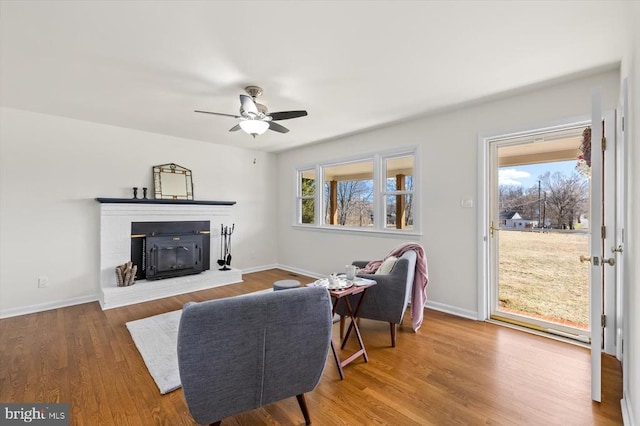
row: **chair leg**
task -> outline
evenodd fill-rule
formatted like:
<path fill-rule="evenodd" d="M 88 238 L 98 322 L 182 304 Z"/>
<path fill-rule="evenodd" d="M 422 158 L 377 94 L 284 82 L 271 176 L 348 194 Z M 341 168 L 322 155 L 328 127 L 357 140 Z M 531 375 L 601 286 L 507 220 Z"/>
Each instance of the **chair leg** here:
<path fill-rule="evenodd" d="M 303 414 L 305 421 L 306 426 L 311 424 L 311 422 L 308 410 L 304 396 L 304 394 L 298 394 L 300 395 L 296 395 L 297 400 Z"/>
<path fill-rule="evenodd" d="M 397 326 L 395 323 L 391 323 L 390 321 L 391 342 L 391 346 L 394 347 L 396 346 L 396 336 Z"/>
<path fill-rule="evenodd" d="M 221 424 L 221 420 L 210 424 L 210 426 L 220 426 Z"/>
<path fill-rule="evenodd" d="M 344 338 L 344 334 L 345 318 L 344 316 L 340 316 L 340 339 L 342 339 Z"/>

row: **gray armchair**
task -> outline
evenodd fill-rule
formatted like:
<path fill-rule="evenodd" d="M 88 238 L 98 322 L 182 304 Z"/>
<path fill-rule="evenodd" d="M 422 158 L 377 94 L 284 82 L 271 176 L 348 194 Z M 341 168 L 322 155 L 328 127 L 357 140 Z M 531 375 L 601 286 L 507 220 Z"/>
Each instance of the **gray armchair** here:
<path fill-rule="evenodd" d="M 390 322 L 391 344 L 392 348 L 396 346 L 396 335 L 397 325 L 401 323 L 410 299 L 414 279 L 417 255 L 415 251 L 409 250 L 399 257 L 389 274 L 358 274 L 358 276 L 375 280 L 377 284 L 367 290 L 357 316 L 361 318 Z M 345 306 L 341 304 L 336 311 L 341 317 L 340 323 L 341 337 L 344 333 L 344 318 L 348 313 Z M 353 307 L 357 306 L 361 295 L 350 296 L 350 303 Z M 366 267 L 367 261 L 354 261 L 353 264 L 360 268 Z"/>
<path fill-rule="evenodd" d="M 311 422 L 303 395 L 316 387 L 321 377 L 330 345 L 332 321 L 330 298 L 326 288 L 306 287 L 291 290 L 246 295 L 197 303 L 189 303 L 184 306 L 178 332 L 178 359 L 180 376 L 185 399 L 191 415 L 198 423 L 219 425 L 222 419 L 296 395 L 307 425 Z"/>

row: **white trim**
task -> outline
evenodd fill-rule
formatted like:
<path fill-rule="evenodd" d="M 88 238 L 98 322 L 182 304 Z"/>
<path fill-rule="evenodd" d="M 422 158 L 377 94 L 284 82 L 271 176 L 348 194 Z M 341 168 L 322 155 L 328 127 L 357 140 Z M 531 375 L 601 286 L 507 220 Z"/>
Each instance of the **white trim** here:
<path fill-rule="evenodd" d="M 478 313 L 474 311 L 468 310 L 443 303 L 435 302 L 428 300 L 425 306 L 426 308 L 450 314 L 456 316 L 466 318 L 472 320 L 478 320 Z"/>
<path fill-rule="evenodd" d="M 606 150 L 605 161 L 602 165 L 605 174 L 603 183 L 604 187 L 604 222 L 608 229 L 606 235 L 602 257 L 618 259 L 620 257 L 610 250 L 617 246 L 617 222 L 619 218 L 616 211 L 621 190 L 617 172 L 617 156 L 616 151 L 619 146 L 616 127 L 616 109 L 602 112 L 605 123 L 604 136 L 608 142 Z M 619 270 L 619 265 L 609 266 L 603 264 L 605 279 L 603 296 L 604 308 L 603 314 L 607 316 L 606 325 L 604 331 L 604 352 L 613 355 L 617 354 L 616 339 L 617 323 L 618 319 L 617 310 L 617 274 Z"/>
<path fill-rule="evenodd" d="M 489 150 L 491 142 L 516 138 L 522 138 L 526 136 L 557 131 L 591 124 L 590 116 L 577 116 L 542 124 L 538 126 L 529 126 L 527 130 L 499 131 L 478 134 L 478 202 L 477 245 L 478 249 L 477 264 L 479 280 L 477 289 L 478 299 L 478 320 L 488 320 L 491 311 L 490 272 L 490 256 L 488 233 L 489 222 L 491 215 L 489 201 L 490 180 L 489 173 L 490 161 Z"/>
<path fill-rule="evenodd" d="M 623 422 L 623 426 L 636 426 L 634 414 L 632 409 L 632 405 L 630 404 L 628 395 L 623 391 L 623 397 L 620 402 L 621 403 L 621 407 Z"/>
<path fill-rule="evenodd" d="M 513 329 L 531 334 L 565 343 L 573 344 L 573 345 L 589 349 L 589 345 L 585 343 L 578 340 L 572 338 L 566 337 L 556 334 L 544 332 L 515 324 L 490 319 L 485 322 L 492 324 Z"/>
<path fill-rule="evenodd" d="M 477 237 L 478 252 L 477 257 L 478 279 L 477 300 L 477 320 L 485 320 L 489 318 L 489 302 L 488 281 L 489 277 L 488 268 L 488 236 L 486 232 L 488 228 L 488 190 L 489 186 L 487 181 L 489 156 L 488 157 L 489 138 L 484 138 L 480 136 L 478 138 L 479 147 L 478 160 L 478 197 L 479 204 L 478 208 Z"/>
<path fill-rule="evenodd" d="M 100 301 L 100 294 L 80 297 L 59 301 L 52 302 L 26 307 L 10 309 L 0 311 L 0 319 L 39 312 L 93 302 Z M 269 264 L 245 269 L 241 271 L 241 275 L 275 269 L 285 270 L 294 274 L 319 279 L 327 275 L 287 265 L 277 264 Z M 473 320 L 477 320 L 478 315 L 477 312 L 438 302 L 427 301 L 425 308 L 430 309 Z M 211 287 L 228 285 L 236 283 L 227 283 L 225 284 L 219 284 Z M 143 283 L 141 282 L 133 285 L 132 288 Z M 118 307 L 113 305 L 105 309 Z M 161 280 L 154 283 L 161 283 Z M 235 282 L 245 282 L 242 280 Z"/>
<path fill-rule="evenodd" d="M 344 227 L 336 225 L 329 225 L 317 226 L 310 224 L 294 224 L 292 228 L 309 231 L 330 232 L 337 232 L 342 234 L 346 233 L 361 234 L 376 234 L 380 236 L 400 236 L 405 237 L 410 236 L 421 237 L 422 233 L 414 231 L 403 231 L 394 229 L 382 230 L 370 228 L 348 227 Z"/>
<path fill-rule="evenodd" d="M 428 300 L 426 303 L 425 308 L 447 313 L 459 317 L 461 317 L 473 320 L 477 320 L 478 316 L 477 312 L 442 303 L 432 301 Z M 279 264 L 277 265 L 271 265 L 260 268 L 254 268 L 253 272 L 277 268 L 297 274 L 319 279 L 325 277 L 327 274 L 320 274 L 315 272 L 286 265 Z M 247 270 L 243 271 L 247 273 Z"/>
<path fill-rule="evenodd" d="M 0 319 L 35 313 L 56 309 L 68 307 L 91 302 L 99 301 L 99 294 L 83 296 L 62 300 L 54 301 L 23 307 L 0 310 Z"/>
<path fill-rule="evenodd" d="M 297 274 L 307 276 L 318 279 L 327 277 L 326 276 L 326 274 L 320 274 L 315 272 L 302 269 L 286 265 L 277 264 L 276 268 L 280 269 Z"/>
<path fill-rule="evenodd" d="M 259 272 L 272 269 L 277 269 L 279 265 L 275 264 L 271 264 L 269 265 L 265 265 L 259 266 L 243 269 L 243 274 L 245 274 Z"/>

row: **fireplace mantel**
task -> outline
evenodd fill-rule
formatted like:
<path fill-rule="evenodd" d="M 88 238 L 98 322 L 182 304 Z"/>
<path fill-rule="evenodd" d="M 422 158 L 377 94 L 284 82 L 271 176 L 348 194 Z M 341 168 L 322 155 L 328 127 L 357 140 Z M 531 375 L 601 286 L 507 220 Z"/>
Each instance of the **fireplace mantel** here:
<path fill-rule="evenodd" d="M 155 281 L 139 280 L 134 285 L 126 287 L 117 287 L 116 282 L 115 267 L 131 260 L 131 222 L 179 221 L 209 221 L 211 227 L 210 244 L 212 248 L 210 261 L 211 266 L 217 265 L 218 254 L 212 249 L 220 246 L 220 226 L 232 224 L 232 207 L 235 202 L 219 201 L 166 200 L 121 199 L 95 198 L 100 204 L 100 302 L 103 309 L 108 309 L 206 289 L 242 281 L 242 271 L 235 268 L 225 271 L 219 271 L 216 267 L 196 275 L 163 279 Z"/>
<path fill-rule="evenodd" d="M 107 198 L 99 197 L 95 199 L 100 203 L 111 204 L 121 204 L 125 203 L 142 204 L 156 204 L 179 205 L 216 205 L 231 206 L 237 203 L 234 201 L 218 201 L 196 200 L 182 200 L 160 199 L 149 199 L 127 198 Z"/>

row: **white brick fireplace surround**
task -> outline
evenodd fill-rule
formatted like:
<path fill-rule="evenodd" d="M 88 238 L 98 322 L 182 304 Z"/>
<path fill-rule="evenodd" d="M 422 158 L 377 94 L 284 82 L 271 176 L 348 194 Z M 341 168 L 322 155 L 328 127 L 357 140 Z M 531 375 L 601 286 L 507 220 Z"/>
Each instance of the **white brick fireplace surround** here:
<path fill-rule="evenodd" d="M 132 200 L 97 198 L 100 203 L 100 304 L 104 310 L 234 283 L 242 282 L 242 271 L 234 268 L 227 271 L 218 271 L 216 247 L 220 247 L 219 233 L 220 225 L 232 225 L 232 202 L 182 201 L 176 202 L 169 200 Z M 131 222 L 161 222 L 163 221 L 209 221 L 211 233 L 210 269 L 199 274 L 158 280 L 137 280 L 134 285 L 126 287 L 117 287 L 116 282 L 115 267 L 123 264 L 131 259 Z"/>

